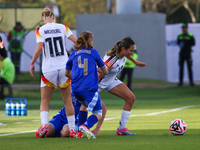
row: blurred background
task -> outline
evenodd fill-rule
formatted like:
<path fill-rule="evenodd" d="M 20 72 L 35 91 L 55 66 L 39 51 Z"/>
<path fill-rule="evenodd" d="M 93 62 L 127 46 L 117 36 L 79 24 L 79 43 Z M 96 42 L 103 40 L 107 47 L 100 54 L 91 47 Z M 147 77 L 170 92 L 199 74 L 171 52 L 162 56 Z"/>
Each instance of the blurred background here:
<path fill-rule="evenodd" d="M 133 77 L 141 79 L 151 79 L 164 81 L 174 83 L 178 83 L 178 72 L 179 68 L 178 63 L 178 58 L 179 48 L 176 43 L 177 36 L 181 31 L 181 26 L 183 22 L 187 22 L 189 26 L 188 30 L 194 35 L 197 44 L 192 48 L 193 66 L 193 71 L 194 81 L 196 82 L 200 81 L 200 71 L 199 67 L 200 61 L 200 45 L 198 41 L 200 41 L 200 9 L 199 11 L 200 0 L 14 0 L 0 0 L 0 35 L 5 42 L 7 51 L 9 42 L 7 40 L 8 32 L 11 31 L 17 22 L 21 22 L 22 26 L 25 31 L 25 36 L 20 65 L 20 74 L 16 75 L 14 83 L 34 83 L 39 84 L 40 80 L 40 70 L 42 58 L 38 59 L 36 65 L 36 70 L 37 72 L 34 78 L 30 78 L 29 71 L 30 63 L 36 47 L 36 43 L 35 30 L 42 25 L 41 18 L 41 12 L 43 8 L 48 7 L 52 9 L 56 17 L 55 22 L 59 23 L 63 23 L 67 25 L 77 37 L 83 30 L 88 30 L 94 33 L 94 46 L 100 53 L 103 58 L 106 51 L 113 47 L 116 42 L 127 36 L 131 37 L 136 43 L 139 57 L 138 60 L 145 62 L 148 66 L 144 68 L 135 67 Z M 184 82 L 188 82 L 188 71 L 185 63 L 184 72 Z M 73 43 L 66 41 L 67 49 L 69 50 L 73 47 Z M 9 51 L 8 56 L 10 57 Z"/>

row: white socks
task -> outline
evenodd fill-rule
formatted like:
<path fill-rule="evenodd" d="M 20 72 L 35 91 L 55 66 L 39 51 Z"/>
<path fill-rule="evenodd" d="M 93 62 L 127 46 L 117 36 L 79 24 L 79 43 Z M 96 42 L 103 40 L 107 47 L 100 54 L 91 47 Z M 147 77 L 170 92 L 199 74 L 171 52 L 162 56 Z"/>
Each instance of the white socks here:
<path fill-rule="evenodd" d="M 40 111 L 40 116 L 42 125 L 45 126 L 43 125 L 48 124 L 48 120 L 49 112 L 47 111 L 42 111 L 41 113 Z"/>
<path fill-rule="evenodd" d="M 72 116 L 67 116 L 69 126 L 70 132 L 72 128 L 74 131 L 75 129 L 75 115 L 70 115 Z"/>
<path fill-rule="evenodd" d="M 127 122 L 131 113 L 131 111 L 122 110 L 121 115 L 121 117 L 119 126 L 119 130 L 123 129 L 124 128 L 125 128 Z"/>
<path fill-rule="evenodd" d="M 39 113 L 41 114 L 40 115 L 42 126 L 44 126 L 46 124 L 48 124 L 48 120 L 49 112 L 47 111 L 43 111 Z M 75 130 L 75 115 L 70 115 L 72 116 L 67 116 L 69 127 L 71 131 L 71 129 Z"/>

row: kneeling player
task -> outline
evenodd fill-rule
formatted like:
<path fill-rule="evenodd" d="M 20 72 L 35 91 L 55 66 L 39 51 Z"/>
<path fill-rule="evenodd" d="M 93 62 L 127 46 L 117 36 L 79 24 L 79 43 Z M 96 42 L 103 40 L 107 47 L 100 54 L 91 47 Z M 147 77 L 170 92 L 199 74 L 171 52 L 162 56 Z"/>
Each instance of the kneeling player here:
<path fill-rule="evenodd" d="M 48 126 L 47 133 L 43 136 L 40 138 L 49 137 L 69 137 L 70 131 L 66 114 L 65 107 L 63 107 L 60 112 L 59 112 L 49 121 Z M 76 132 L 78 128 L 78 117 L 79 111 L 81 104 L 79 102 L 72 93 L 71 95 L 73 104 L 74 106 L 75 114 L 75 118 Z M 43 129 L 42 126 L 35 132 L 35 136 L 37 137 L 41 137 L 39 135 L 39 131 Z"/>

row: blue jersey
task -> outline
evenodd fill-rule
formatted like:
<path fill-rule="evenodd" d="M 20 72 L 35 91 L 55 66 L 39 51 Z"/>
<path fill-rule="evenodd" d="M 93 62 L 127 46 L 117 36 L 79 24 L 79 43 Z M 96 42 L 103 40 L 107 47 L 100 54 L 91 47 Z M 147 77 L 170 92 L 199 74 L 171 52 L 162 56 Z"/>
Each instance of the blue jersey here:
<path fill-rule="evenodd" d="M 92 91 L 96 92 L 98 89 L 98 77 L 96 63 L 98 67 L 103 67 L 105 64 L 102 60 L 97 50 L 93 48 L 88 48 L 86 49 L 84 48 L 80 50 L 79 51 L 75 50 L 72 52 L 66 65 L 66 69 L 71 70 L 72 72 L 72 79 L 71 83 L 72 89 L 74 92 L 77 91 Z"/>

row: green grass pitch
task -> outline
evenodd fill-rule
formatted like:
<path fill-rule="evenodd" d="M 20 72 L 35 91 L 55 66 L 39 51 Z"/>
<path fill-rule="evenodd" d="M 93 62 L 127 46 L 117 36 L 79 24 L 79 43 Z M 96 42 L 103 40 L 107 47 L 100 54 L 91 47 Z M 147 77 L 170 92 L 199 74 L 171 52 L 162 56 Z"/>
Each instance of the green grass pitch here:
<path fill-rule="evenodd" d="M 138 134 L 135 136 L 116 136 L 116 130 L 119 123 L 119 119 L 124 102 L 123 100 L 106 92 L 101 92 L 101 97 L 108 109 L 105 120 L 101 128 L 100 135 L 94 140 L 92 139 L 88 140 L 85 136 L 81 139 L 71 138 L 35 138 L 35 132 L 17 134 L 1 136 L 5 134 L 13 133 L 36 130 L 40 125 L 39 107 L 40 103 L 40 91 L 35 90 L 33 91 L 14 89 L 14 96 L 21 97 L 28 99 L 28 116 L 22 117 L 11 117 L 5 116 L 5 101 L 0 100 L 0 123 L 6 124 L 6 126 L 0 126 L 0 150 L 5 150 L 18 149 L 22 150 L 33 149 L 58 150 L 62 149 L 81 150 L 133 150 L 131 149 L 140 150 L 168 150 L 172 149 L 181 150 L 185 149 L 190 150 L 194 150 L 199 149 L 200 145 L 199 138 L 200 140 L 200 86 L 190 87 L 179 87 L 171 86 L 173 87 L 157 88 L 135 88 L 133 92 L 136 96 L 136 100 L 131 111 L 131 116 L 129 119 L 126 127 L 132 132 Z M 187 132 L 182 136 L 175 136 L 170 133 L 169 128 L 170 122 L 177 118 L 179 118 L 185 121 L 187 125 Z M 50 106 L 50 112 L 49 119 L 57 113 L 63 106 L 60 93 L 57 89 L 53 94 Z M 187 108 L 174 111 L 170 111 L 176 108 L 180 108 L 186 106 L 192 106 Z M 117 119 L 107 119 L 110 118 L 116 118 Z"/>

